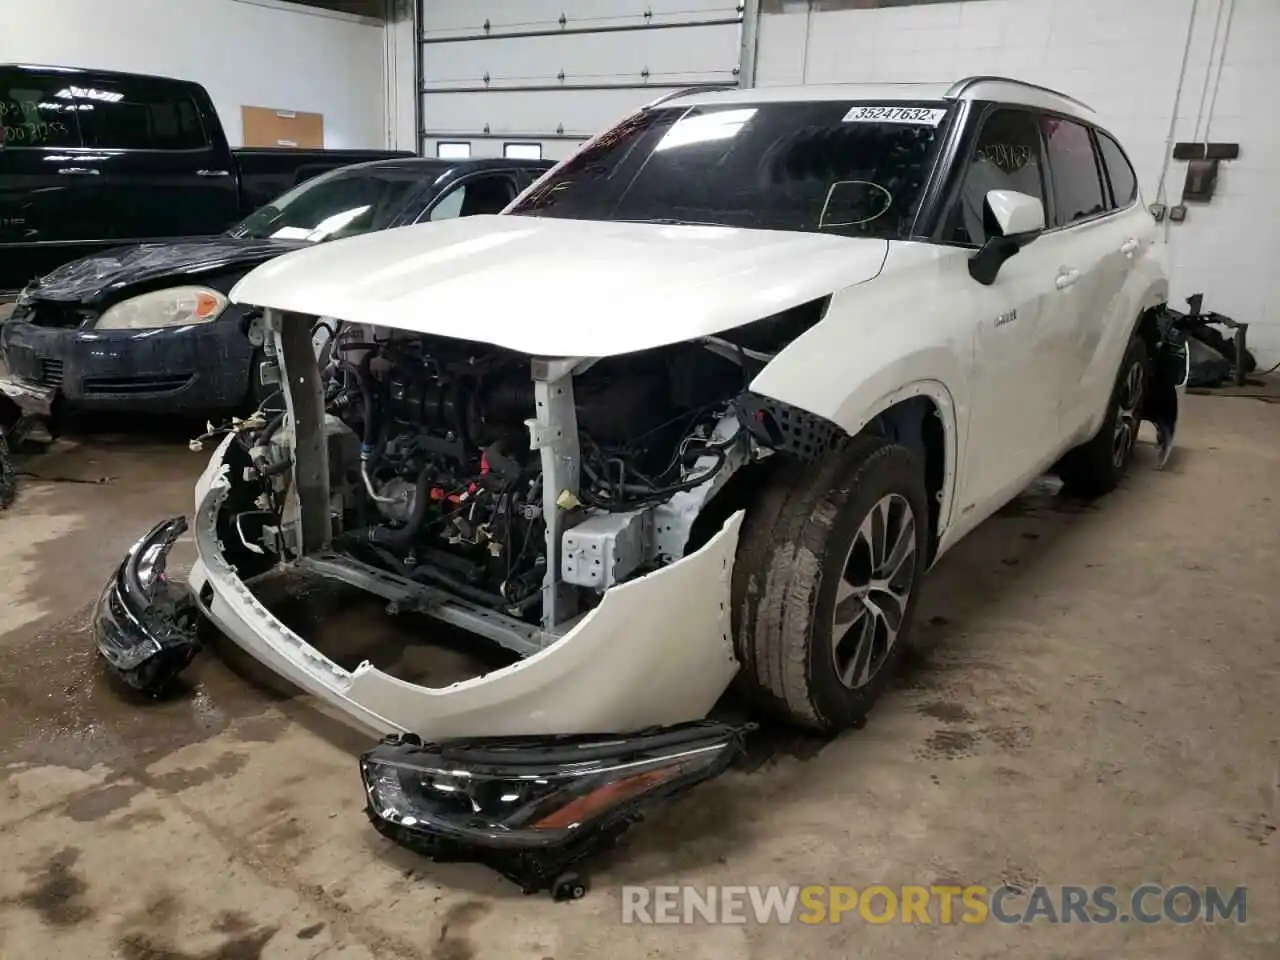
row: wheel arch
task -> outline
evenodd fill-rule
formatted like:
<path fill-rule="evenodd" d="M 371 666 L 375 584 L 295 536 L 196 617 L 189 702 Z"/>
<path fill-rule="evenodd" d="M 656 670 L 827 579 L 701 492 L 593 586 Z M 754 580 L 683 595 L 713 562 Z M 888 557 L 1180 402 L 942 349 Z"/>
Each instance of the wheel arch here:
<path fill-rule="evenodd" d="M 909 449 L 916 455 L 924 469 L 926 490 L 929 498 L 929 563 L 936 557 L 938 545 L 949 520 L 956 475 L 956 429 L 954 401 L 944 385 L 937 381 L 925 381 L 902 388 L 886 399 L 858 432 L 882 436 Z"/>
<path fill-rule="evenodd" d="M 930 561 L 950 521 L 959 462 L 959 439 L 958 404 L 953 392 L 942 379 L 924 376 L 883 392 L 857 407 L 846 403 L 837 420 L 830 420 L 809 409 L 762 394 L 754 395 L 768 402 L 772 414 L 790 422 L 793 432 L 785 438 L 791 443 L 786 448 L 776 443 L 765 444 L 784 451 L 782 456 L 768 457 L 761 465 L 762 469 L 777 469 L 778 462 L 797 458 L 815 460 L 827 452 L 830 443 L 865 434 L 884 437 L 913 450 L 923 467 L 930 505 Z"/>

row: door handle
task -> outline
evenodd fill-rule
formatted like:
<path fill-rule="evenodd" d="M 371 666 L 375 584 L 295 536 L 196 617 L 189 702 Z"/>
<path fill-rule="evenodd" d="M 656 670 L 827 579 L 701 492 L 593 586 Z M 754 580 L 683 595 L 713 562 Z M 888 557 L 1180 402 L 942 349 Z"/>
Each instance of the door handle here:
<path fill-rule="evenodd" d="M 1120 246 L 1120 252 L 1128 258 L 1132 258 L 1136 253 L 1140 246 L 1139 241 L 1135 238 L 1129 238 Z"/>
<path fill-rule="evenodd" d="M 202 177 L 226 177 L 230 175 L 230 172 L 226 170 L 200 169 L 196 171 L 196 175 Z"/>
<path fill-rule="evenodd" d="M 57 170 L 58 175 L 77 176 L 96 176 L 101 174 L 98 169 L 82 167 L 64 167 Z"/>
<path fill-rule="evenodd" d="M 1060 272 L 1056 279 L 1055 284 L 1058 290 L 1066 290 L 1078 282 L 1080 275 L 1078 270 L 1068 269 Z"/>

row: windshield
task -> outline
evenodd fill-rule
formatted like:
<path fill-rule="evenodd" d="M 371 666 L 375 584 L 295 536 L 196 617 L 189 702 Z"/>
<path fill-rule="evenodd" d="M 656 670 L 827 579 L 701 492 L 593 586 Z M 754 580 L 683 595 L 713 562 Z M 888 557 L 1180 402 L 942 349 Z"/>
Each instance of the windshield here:
<path fill-rule="evenodd" d="M 410 193 L 423 182 L 423 173 L 403 168 L 363 168 L 331 171 L 299 185 L 270 204 L 257 210 L 228 232 L 235 238 L 269 238 L 317 242 L 388 228 L 394 223 Z"/>
<path fill-rule="evenodd" d="M 796 102 L 650 109 L 627 120 L 573 158 L 509 212 L 516 214 L 594 220 L 711 224 L 764 229 L 835 233 L 850 236 L 898 239 L 909 236 L 950 109 L 944 103 L 874 104 L 845 101 Z"/>

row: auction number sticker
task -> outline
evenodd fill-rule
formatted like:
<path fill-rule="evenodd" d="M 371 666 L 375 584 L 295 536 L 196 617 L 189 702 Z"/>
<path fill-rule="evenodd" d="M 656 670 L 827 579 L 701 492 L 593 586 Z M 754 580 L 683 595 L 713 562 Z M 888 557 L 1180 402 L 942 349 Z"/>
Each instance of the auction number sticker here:
<path fill-rule="evenodd" d="M 858 105 L 851 108 L 843 118 L 843 122 L 880 123 L 913 124 L 937 127 L 947 113 L 945 108 L 914 107 L 882 105 Z"/>

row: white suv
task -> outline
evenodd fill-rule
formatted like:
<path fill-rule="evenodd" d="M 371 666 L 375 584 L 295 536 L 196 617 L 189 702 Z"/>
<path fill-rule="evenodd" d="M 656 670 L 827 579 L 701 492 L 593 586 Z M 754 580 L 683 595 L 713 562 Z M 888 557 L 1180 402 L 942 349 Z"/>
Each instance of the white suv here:
<path fill-rule="evenodd" d="M 734 678 L 753 701 L 804 727 L 831 730 L 856 722 L 875 700 L 905 645 L 926 568 L 1039 474 L 1053 470 L 1079 495 L 1111 490 L 1128 464 L 1142 418 L 1156 422 L 1163 454 L 1172 442 L 1180 368 L 1162 334 L 1168 286 L 1150 216 L 1124 151 L 1084 104 L 1047 89 L 994 77 L 951 85 L 824 86 L 685 93 L 653 103 L 593 140 L 526 190 L 504 213 L 396 229 L 291 253 L 255 270 L 232 291 L 234 301 L 262 308 L 260 328 L 289 412 L 236 425 L 198 486 L 191 596 L 200 612 L 266 665 L 370 727 L 429 738 L 617 733 L 702 719 Z M 368 661 L 348 671 L 273 617 L 244 582 L 281 565 L 349 584 L 483 637 L 515 653 L 515 663 L 445 687 L 417 686 Z M 97 638 L 105 657 L 133 683 L 153 686 L 183 664 L 189 624 L 164 619 L 157 568 L 180 520 L 141 541 L 104 597 Z M 312 330 L 329 340 L 317 369 Z"/>

